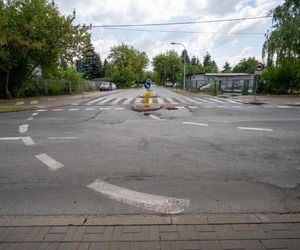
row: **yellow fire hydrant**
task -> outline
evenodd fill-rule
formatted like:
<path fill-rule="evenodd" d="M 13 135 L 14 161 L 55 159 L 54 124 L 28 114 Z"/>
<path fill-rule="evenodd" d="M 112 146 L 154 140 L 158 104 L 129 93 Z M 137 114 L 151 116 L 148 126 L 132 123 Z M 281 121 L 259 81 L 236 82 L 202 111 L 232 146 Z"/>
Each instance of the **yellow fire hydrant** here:
<path fill-rule="evenodd" d="M 146 90 L 145 94 L 145 98 L 144 105 L 145 107 L 149 107 L 150 105 L 149 101 L 150 97 L 150 90 L 148 90 L 150 89 Z"/>

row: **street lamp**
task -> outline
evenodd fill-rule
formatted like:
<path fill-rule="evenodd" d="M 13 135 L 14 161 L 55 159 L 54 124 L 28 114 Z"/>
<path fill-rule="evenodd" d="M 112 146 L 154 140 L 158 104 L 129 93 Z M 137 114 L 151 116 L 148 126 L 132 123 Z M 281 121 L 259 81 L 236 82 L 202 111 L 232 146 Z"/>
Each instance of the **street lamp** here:
<path fill-rule="evenodd" d="M 172 45 L 180 45 L 184 47 L 184 72 L 183 87 L 185 91 L 185 85 L 186 71 L 186 50 L 187 52 L 185 45 L 181 44 L 182 43 L 171 42 Z"/>

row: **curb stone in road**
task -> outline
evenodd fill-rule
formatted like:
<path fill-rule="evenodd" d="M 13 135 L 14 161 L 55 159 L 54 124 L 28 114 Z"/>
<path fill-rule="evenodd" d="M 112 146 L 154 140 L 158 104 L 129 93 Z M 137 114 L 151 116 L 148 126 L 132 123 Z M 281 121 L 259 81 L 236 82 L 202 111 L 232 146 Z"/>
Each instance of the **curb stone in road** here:
<path fill-rule="evenodd" d="M 281 249 L 296 250 L 300 249 L 300 214 L 268 214 L 206 214 L 166 216 L 152 215 L 126 215 L 104 216 L 0 216 L 0 249 L 100 249 L 203 249 L 207 250 L 250 249 L 260 250 Z"/>

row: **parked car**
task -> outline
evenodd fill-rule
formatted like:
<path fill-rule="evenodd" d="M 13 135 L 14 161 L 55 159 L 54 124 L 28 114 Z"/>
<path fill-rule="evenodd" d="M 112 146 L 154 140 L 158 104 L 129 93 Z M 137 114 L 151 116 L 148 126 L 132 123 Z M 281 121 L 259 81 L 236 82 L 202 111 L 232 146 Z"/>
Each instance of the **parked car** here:
<path fill-rule="evenodd" d="M 182 86 L 183 85 L 179 82 L 175 82 L 173 86 L 175 88 L 181 88 Z"/>
<path fill-rule="evenodd" d="M 112 86 L 111 85 L 109 82 L 102 82 L 100 85 L 100 91 L 107 91 L 112 90 Z"/>
<path fill-rule="evenodd" d="M 111 83 L 112 90 L 113 90 L 117 89 L 117 85 L 115 83 Z"/>
<path fill-rule="evenodd" d="M 173 83 L 168 81 L 168 82 L 165 83 L 165 87 L 172 87 L 173 85 Z"/>

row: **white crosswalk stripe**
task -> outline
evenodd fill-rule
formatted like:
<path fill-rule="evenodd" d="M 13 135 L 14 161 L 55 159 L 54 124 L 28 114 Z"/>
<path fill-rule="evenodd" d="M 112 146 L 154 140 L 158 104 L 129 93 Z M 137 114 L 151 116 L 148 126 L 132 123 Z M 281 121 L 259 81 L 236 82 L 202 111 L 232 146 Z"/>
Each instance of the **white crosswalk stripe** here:
<path fill-rule="evenodd" d="M 164 98 L 170 103 L 178 104 L 178 102 L 171 98 L 167 97 Z"/>
<path fill-rule="evenodd" d="M 160 104 L 164 104 L 165 102 L 164 103 L 163 99 L 159 98 L 157 98 L 157 102 Z"/>
<path fill-rule="evenodd" d="M 134 99 L 132 98 L 127 98 L 126 101 L 125 101 L 121 104 L 128 104 Z"/>
<path fill-rule="evenodd" d="M 117 98 L 110 104 L 116 104 L 122 100 L 124 98 Z"/>
<path fill-rule="evenodd" d="M 141 104 L 143 100 L 143 98 L 136 98 L 135 102 L 133 103 L 137 104 Z"/>
<path fill-rule="evenodd" d="M 203 98 L 194 98 L 197 100 L 203 103 L 213 103 L 213 102 L 206 100 Z"/>
<path fill-rule="evenodd" d="M 106 98 L 104 97 L 100 97 L 96 99 L 91 101 L 87 102 L 87 105 L 91 105 L 95 103 L 104 99 Z"/>
<path fill-rule="evenodd" d="M 109 98 L 105 99 L 97 103 L 100 105 L 104 104 L 112 100 L 114 98 Z"/>
<path fill-rule="evenodd" d="M 206 98 L 208 99 L 215 102 L 220 103 L 227 103 L 225 101 L 214 98 L 210 97 Z"/>

